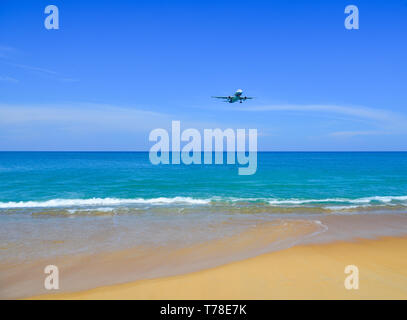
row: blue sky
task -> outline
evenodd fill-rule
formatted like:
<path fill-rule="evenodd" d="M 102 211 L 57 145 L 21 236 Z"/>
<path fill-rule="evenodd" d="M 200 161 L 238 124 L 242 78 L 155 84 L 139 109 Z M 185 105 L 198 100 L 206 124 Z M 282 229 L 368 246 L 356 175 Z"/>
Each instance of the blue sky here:
<path fill-rule="evenodd" d="M 377 1 L 222 1 L 20 1 L 2 0 L 0 7 L 0 150 L 148 150 L 152 144 L 148 139 L 149 131 L 160 127 L 169 128 L 172 120 L 181 120 L 181 128 L 258 128 L 260 150 L 362 150 L 407 150 L 407 0 Z M 240 104 L 228 104 L 212 99 L 211 95 L 229 95 L 239 88 L 257 99 Z M 346 30 L 344 26 L 344 8 L 350 4 L 358 5 L 360 17 L 360 30 Z M 58 5 L 60 30 L 44 29 L 44 8 L 50 4 Z"/>

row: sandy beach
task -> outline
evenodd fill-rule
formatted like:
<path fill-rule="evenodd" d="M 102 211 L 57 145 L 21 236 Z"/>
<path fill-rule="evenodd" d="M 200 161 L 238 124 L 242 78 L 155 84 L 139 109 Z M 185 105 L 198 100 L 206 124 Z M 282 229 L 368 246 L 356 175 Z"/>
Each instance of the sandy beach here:
<path fill-rule="evenodd" d="M 79 292 L 38 296 L 33 298 L 44 299 L 407 299 L 407 237 L 385 237 L 371 240 L 341 241 L 325 244 L 302 245 L 209 269 L 177 276 L 137 281 L 119 285 L 107 286 Z M 356 265 L 359 270 L 359 290 L 347 290 L 344 286 L 344 281 L 347 276 L 343 271 L 347 265 Z"/>

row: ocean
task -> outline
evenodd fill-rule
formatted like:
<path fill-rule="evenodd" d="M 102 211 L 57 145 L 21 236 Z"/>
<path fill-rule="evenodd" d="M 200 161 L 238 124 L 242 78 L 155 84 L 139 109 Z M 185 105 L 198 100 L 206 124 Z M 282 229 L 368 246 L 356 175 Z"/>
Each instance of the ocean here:
<path fill-rule="evenodd" d="M 246 211 L 252 207 L 254 211 L 281 208 L 317 208 L 330 211 L 345 210 L 355 208 L 385 208 L 392 209 L 407 206 L 407 152 L 261 152 L 258 156 L 258 170 L 253 176 L 241 176 L 237 174 L 237 165 L 180 165 L 150 165 L 148 152 L 0 152 L 0 210 L 34 214 L 39 210 L 50 209 L 56 210 L 60 213 L 72 214 L 88 209 L 106 211 L 135 213 L 139 210 L 178 206 L 185 208 L 195 207 L 212 209 L 217 206 Z"/>

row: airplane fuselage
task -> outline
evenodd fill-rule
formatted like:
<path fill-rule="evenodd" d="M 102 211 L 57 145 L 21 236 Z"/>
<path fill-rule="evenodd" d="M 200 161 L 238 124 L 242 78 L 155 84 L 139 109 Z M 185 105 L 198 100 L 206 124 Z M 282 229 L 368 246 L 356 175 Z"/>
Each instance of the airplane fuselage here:
<path fill-rule="evenodd" d="M 228 100 L 229 103 L 233 103 L 239 101 L 240 101 L 240 96 L 233 95 L 235 96 L 231 96 Z"/>
<path fill-rule="evenodd" d="M 245 99 L 241 97 L 243 92 L 243 91 L 239 89 L 240 90 L 237 90 L 233 96 L 228 97 L 228 101 L 229 103 L 233 103 L 239 101 L 245 100 Z"/>

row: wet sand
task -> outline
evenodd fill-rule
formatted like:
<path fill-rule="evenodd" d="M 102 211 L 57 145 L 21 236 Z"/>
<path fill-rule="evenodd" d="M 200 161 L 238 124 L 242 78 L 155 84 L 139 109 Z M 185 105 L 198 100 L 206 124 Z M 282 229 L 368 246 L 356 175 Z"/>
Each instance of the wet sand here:
<path fill-rule="evenodd" d="M 119 285 L 108 286 L 80 292 L 66 294 L 48 295 L 36 297 L 42 299 L 407 299 L 407 237 L 387 237 L 374 240 L 338 241 L 330 244 L 302 245 L 209 269 L 181 275 L 141 281 Z M 344 283 L 346 276 L 344 270 L 347 265 L 356 265 L 359 270 L 359 290 L 349 290 L 345 288 Z"/>
<path fill-rule="evenodd" d="M 149 246 L 139 246 L 128 249 L 92 254 L 86 254 L 71 256 L 52 257 L 23 263 L 7 264 L 0 265 L 0 281 L 3 285 L 0 289 L 0 298 L 22 298 L 49 292 L 44 288 L 44 267 L 48 265 L 55 265 L 59 268 L 60 292 L 78 291 L 95 287 L 132 281 L 177 275 L 205 269 L 248 258 L 262 253 L 289 247 L 296 241 L 313 235 L 324 230 L 321 225 L 312 220 L 283 220 L 277 219 L 272 222 L 266 222 L 253 219 L 245 231 L 215 240 L 201 242 L 191 245 L 177 246 L 170 244 L 155 247 Z"/>

